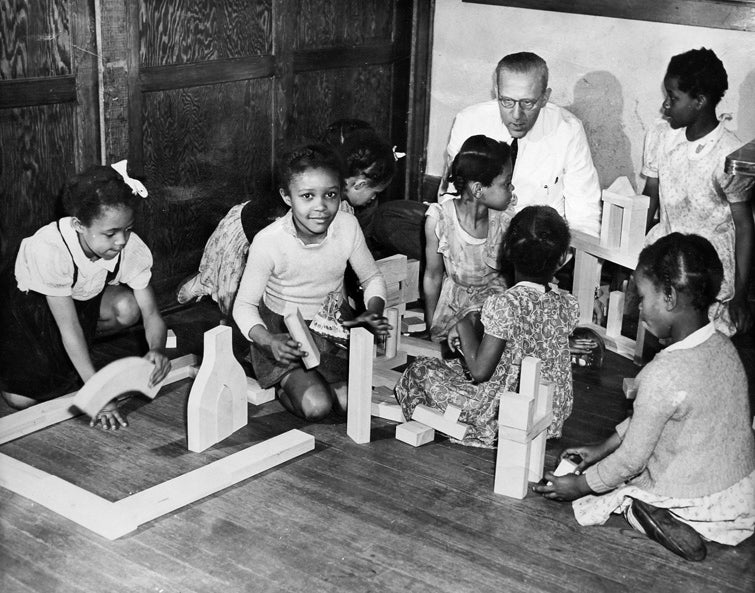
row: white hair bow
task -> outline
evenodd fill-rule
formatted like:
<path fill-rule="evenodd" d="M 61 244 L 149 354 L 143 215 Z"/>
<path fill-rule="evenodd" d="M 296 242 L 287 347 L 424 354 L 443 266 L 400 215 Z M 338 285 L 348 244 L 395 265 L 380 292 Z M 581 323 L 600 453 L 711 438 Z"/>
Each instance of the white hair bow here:
<path fill-rule="evenodd" d="M 124 181 L 131 189 L 134 195 L 138 195 L 145 199 L 148 195 L 148 192 L 146 188 L 139 180 L 131 178 L 128 174 L 127 169 L 127 160 L 125 159 L 111 165 L 112 168 L 121 175 Z"/>
<path fill-rule="evenodd" d="M 396 148 L 398 147 L 394 146 L 393 147 L 392 151 L 393 151 L 394 160 L 397 161 L 401 158 L 405 157 L 406 153 L 401 152 L 397 152 Z"/>

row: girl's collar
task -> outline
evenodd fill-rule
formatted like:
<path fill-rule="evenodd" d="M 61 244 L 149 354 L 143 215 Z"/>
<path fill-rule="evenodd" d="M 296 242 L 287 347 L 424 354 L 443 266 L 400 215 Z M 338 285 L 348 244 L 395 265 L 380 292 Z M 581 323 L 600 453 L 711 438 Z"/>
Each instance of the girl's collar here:
<path fill-rule="evenodd" d="M 704 136 L 694 141 L 689 141 L 685 138 L 687 145 L 688 158 L 691 160 L 698 160 L 709 154 L 723 134 L 725 130 L 724 122 L 722 120 L 713 130 Z"/>
<path fill-rule="evenodd" d="M 685 338 L 666 347 L 663 351 L 667 352 L 675 350 L 688 349 L 693 348 L 703 343 L 715 334 L 715 327 L 712 321 L 693 332 Z"/>
<path fill-rule="evenodd" d="M 547 292 L 551 290 L 550 286 L 539 283 L 528 281 L 520 281 L 513 286 L 518 288 L 518 286 L 530 288 L 539 292 L 543 293 Z"/>

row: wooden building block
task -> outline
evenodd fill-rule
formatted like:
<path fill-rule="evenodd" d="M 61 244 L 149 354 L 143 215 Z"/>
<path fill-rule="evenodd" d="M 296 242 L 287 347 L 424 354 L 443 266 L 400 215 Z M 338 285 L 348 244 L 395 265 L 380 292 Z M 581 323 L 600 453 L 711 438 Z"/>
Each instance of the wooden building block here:
<path fill-rule="evenodd" d="M 361 444 L 370 443 L 372 390 L 373 374 L 372 370 L 373 348 L 374 338 L 372 333 L 361 327 L 350 329 L 349 353 L 347 424 L 347 435 L 355 442 Z"/>
<path fill-rule="evenodd" d="M 373 369 L 384 369 L 389 370 L 407 364 L 407 353 L 400 349 L 395 356 L 391 358 L 387 358 L 384 356 L 377 356 L 373 361 Z"/>
<path fill-rule="evenodd" d="M 444 413 L 444 418 L 450 422 L 454 422 L 454 423 L 458 422 L 461 414 L 462 410 L 456 407 L 448 404 Z"/>
<path fill-rule="evenodd" d="M 426 327 L 426 324 L 423 316 L 414 314 L 413 312 L 409 311 L 403 318 L 401 322 L 401 333 L 415 333 L 425 331 Z"/>
<path fill-rule="evenodd" d="M 166 348 L 172 349 L 177 347 L 177 338 L 175 333 L 172 329 L 168 329 L 167 331 L 166 344 Z"/>
<path fill-rule="evenodd" d="M 308 354 L 301 359 L 306 369 L 311 369 L 317 367 L 320 362 L 320 354 L 316 344 L 306 323 L 297 307 L 295 310 L 287 312 L 284 317 L 284 322 L 293 340 L 299 343 L 303 351 Z"/>
<path fill-rule="evenodd" d="M 420 299 L 420 289 L 421 279 L 420 270 L 421 268 L 419 260 L 409 258 L 407 261 L 407 271 L 404 288 L 404 296 L 407 303 L 412 303 Z"/>
<path fill-rule="evenodd" d="M 520 394 L 502 393 L 499 409 L 498 424 L 498 444 L 494 491 L 500 494 L 520 499 L 526 495 L 528 481 L 539 481 L 543 474 L 547 430 L 552 420 L 552 400 L 555 387 L 552 383 L 541 379 L 540 361 L 532 357 L 528 357 L 523 360 L 520 375 Z"/>
<path fill-rule="evenodd" d="M 621 332 L 623 319 L 625 294 L 621 291 L 612 291 L 609 297 L 608 310 L 608 314 L 606 322 L 606 334 L 610 336 L 620 336 Z"/>
<path fill-rule="evenodd" d="M 523 443 L 503 441 L 499 439 L 496 460 L 494 488 L 494 493 L 522 500 L 527 494 L 529 472 L 527 468 L 530 451 L 530 442 Z"/>
<path fill-rule="evenodd" d="M 636 399 L 637 389 L 634 378 L 624 378 L 622 384 L 622 389 L 626 399 Z"/>
<path fill-rule="evenodd" d="M 399 311 L 394 307 L 390 307 L 385 310 L 385 315 L 392 328 L 385 340 L 385 358 L 390 359 L 396 357 L 399 348 L 400 332 L 400 322 Z"/>
<path fill-rule="evenodd" d="M 403 336 L 401 342 L 401 349 L 411 356 L 425 356 L 433 358 L 441 358 L 441 347 L 439 343 L 410 336 Z"/>
<path fill-rule="evenodd" d="M 0 418 L 0 445 L 35 432 L 40 429 L 47 427 L 80 415 L 80 410 L 73 403 L 76 392 L 69 394 L 44 402 Z"/>
<path fill-rule="evenodd" d="M 402 375 L 402 373 L 391 369 L 384 369 L 377 366 L 373 368 L 372 375 L 372 386 L 377 387 L 383 386 L 393 389 L 398 382 Z"/>
<path fill-rule="evenodd" d="M 392 389 L 385 386 L 379 386 L 373 389 L 371 405 L 371 416 L 378 417 L 387 420 L 402 423 L 406 422 L 401 406 L 398 404 Z"/>
<path fill-rule="evenodd" d="M 166 385 L 183 379 L 196 377 L 198 370 L 198 359 L 196 355 L 192 354 L 188 354 L 171 360 L 171 369 L 162 385 Z"/>
<path fill-rule="evenodd" d="M 73 404 L 86 414 L 93 418 L 110 402 L 120 395 L 130 392 L 141 392 L 152 400 L 165 382 L 150 386 L 149 379 L 155 368 L 153 363 L 141 357 L 126 357 L 110 363 L 94 374 L 82 387 L 76 394 L 73 400 Z"/>
<path fill-rule="evenodd" d="M 415 420 L 447 435 L 458 440 L 463 440 L 469 425 L 456 421 L 452 422 L 444 416 L 443 412 L 429 407 L 423 404 L 419 404 L 415 409 L 412 416 L 412 420 Z"/>
<path fill-rule="evenodd" d="M 247 424 L 248 419 L 246 374 L 234 356 L 232 348 L 232 331 L 230 326 L 220 325 L 204 333 L 204 353 L 202 363 L 190 392 L 187 407 L 187 446 L 190 451 L 201 452 L 221 441 Z"/>
<path fill-rule="evenodd" d="M 395 438 L 400 441 L 404 442 L 417 448 L 422 445 L 433 441 L 435 436 L 435 430 L 428 426 L 416 421 L 409 421 L 396 426 Z"/>
<path fill-rule="evenodd" d="M 398 254 L 377 260 L 376 263 L 387 285 L 396 285 L 405 280 L 407 276 L 408 258 L 402 254 Z"/>
<path fill-rule="evenodd" d="M 274 400 L 276 396 L 274 386 L 266 389 L 261 388 L 261 387 L 256 379 L 250 377 L 246 377 L 247 389 L 247 402 L 257 406 Z"/>

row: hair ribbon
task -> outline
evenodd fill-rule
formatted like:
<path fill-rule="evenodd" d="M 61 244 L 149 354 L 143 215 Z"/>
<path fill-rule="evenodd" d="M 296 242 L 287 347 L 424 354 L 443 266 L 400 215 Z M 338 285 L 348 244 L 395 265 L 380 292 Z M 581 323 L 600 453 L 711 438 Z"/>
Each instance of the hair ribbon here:
<path fill-rule="evenodd" d="M 397 152 L 396 147 L 397 149 L 397 146 L 393 146 L 392 150 L 395 162 L 402 158 L 406 156 L 406 153 L 401 152 Z"/>
<path fill-rule="evenodd" d="M 127 160 L 125 159 L 111 165 L 112 168 L 122 176 L 123 180 L 131 189 L 133 194 L 145 198 L 148 196 L 148 192 L 145 186 L 140 181 L 129 176 L 127 170 Z"/>

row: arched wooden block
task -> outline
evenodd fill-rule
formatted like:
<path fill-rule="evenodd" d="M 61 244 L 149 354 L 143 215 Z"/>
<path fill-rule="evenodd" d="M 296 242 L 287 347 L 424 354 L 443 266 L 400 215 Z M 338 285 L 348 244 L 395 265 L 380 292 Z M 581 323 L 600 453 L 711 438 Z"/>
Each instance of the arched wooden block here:
<path fill-rule="evenodd" d="M 163 382 L 151 387 L 148 385 L 150 376 L 155 367 L 153 363 L 143 358 L 137 357 L 127 357 L 115 361 L 104 367 L 89 379 L 76 394 L 73 400 L 73 404 L 92 418 L 111 401 L 121 394 L 134 391 L 141 392 L 153 400 L 161 387 Z"/>
<path fill-rule="evenodd" d="M 247 384 L 245 372 L 233 355 L 232 346 L 232 331 L 230 326 L 219 326 L 205 332 L 203 359 L 190 393 L 188 401 L 187 420 L 187 441 L 188 449 L 195 452 L 201 452 L 224 439 L 248 423 Z"/>

